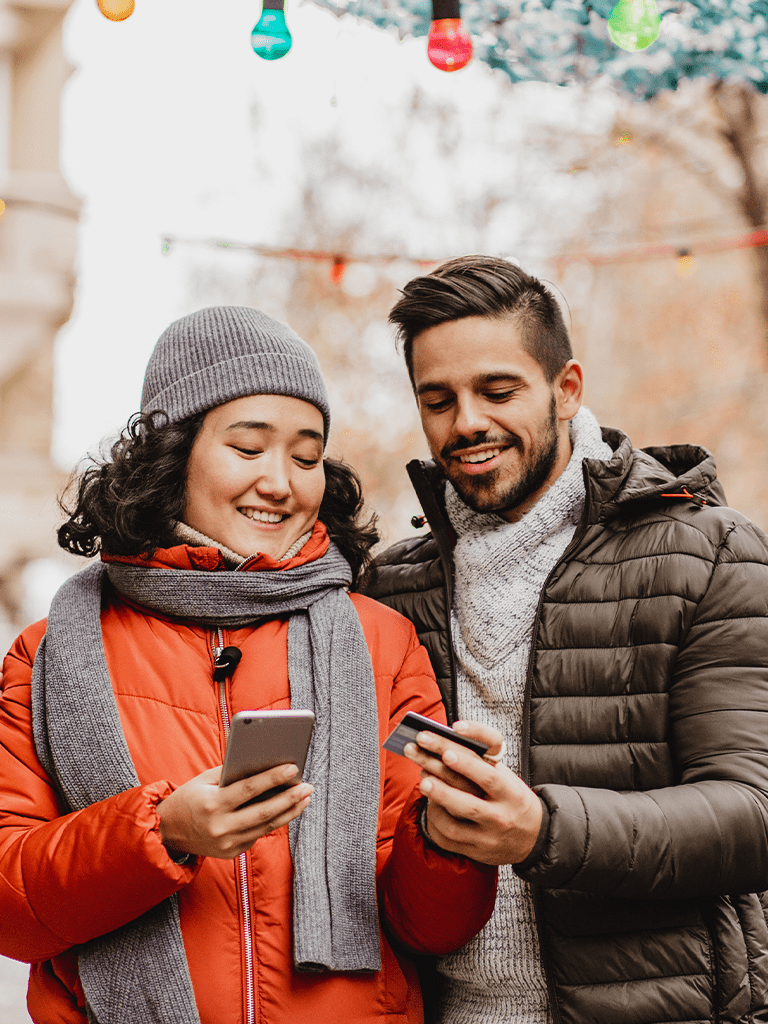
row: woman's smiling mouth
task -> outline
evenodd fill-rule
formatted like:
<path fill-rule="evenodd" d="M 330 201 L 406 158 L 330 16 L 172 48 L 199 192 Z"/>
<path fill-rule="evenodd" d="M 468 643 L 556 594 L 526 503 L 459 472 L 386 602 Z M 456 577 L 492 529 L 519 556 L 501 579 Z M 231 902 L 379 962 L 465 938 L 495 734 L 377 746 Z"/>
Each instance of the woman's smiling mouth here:
<path fill-rule="evenodd" d="M 251 521 L 273 525 L 277 525 L 287 518 L 288 514 L 266 511 L 253 508 L 243 507 L 239 507 L 238 512 Z"/>

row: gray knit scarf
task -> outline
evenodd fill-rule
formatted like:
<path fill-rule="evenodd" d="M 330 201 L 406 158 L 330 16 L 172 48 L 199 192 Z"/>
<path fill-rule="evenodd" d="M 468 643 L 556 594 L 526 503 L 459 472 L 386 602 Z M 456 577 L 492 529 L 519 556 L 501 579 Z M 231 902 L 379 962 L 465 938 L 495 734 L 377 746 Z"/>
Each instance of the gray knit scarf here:
<path fill-rule="evenodd" d="M 294 959 L 298 970 L 373 971 L 381 969 L 375 875 L 379 773 L 377 706 L 371 660 L 358 615 L 346 591 L 352 578 L 349 565 L 332 542 L 324 557 L 291 569 L 246 572 L 156 569 L 120 563 L 92 564 L 63 584 L 52 603 L 45 636 L 35 660 L 32 679 L 33 730 L 39 761 L 58 787 L 68 809 L 77 810 L 140 784 L 121 727 L 105 656 L 100 620 L 104 574 L 121 594 L 144 607 L 191 623 L 228 627 L 246 626 L 266 617 L 289 615 L 288 662 L 292 706 L 315 711 L 316 723 L 304 777 L 315 786 L 311 807 L 289 827 L 294 867 Z M 99 1024 L 192 1024 L 199 1021 L 180 929 L 176 894 L 125 926 L 85 944 L 79 952 L 79 973 L 87 999 L 89 1021 Z"/>

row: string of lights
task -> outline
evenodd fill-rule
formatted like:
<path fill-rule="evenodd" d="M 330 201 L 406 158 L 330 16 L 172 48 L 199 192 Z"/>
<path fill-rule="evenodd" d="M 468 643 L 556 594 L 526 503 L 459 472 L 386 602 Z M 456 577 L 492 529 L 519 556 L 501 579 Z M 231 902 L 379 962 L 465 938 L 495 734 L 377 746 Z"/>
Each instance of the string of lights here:
<path fill-rule="evenodd" d="M 561 268 L 573 263 L 587 263 L 597 266 L 654 260 L 671 260 L 684 261 L 682 266 L 690 268 L 693 257 L 740 249 L 758 248 L 768 245 L 768 224 L 738 235 L 697 241 L 690 244 L 670 243 L 654 243 L 626 248 L 600 251 L 580 250 L 568 253 L 551 253 L 547 255 L 537 255 L 537 259 L 552 263 Z M 384 265 L 402 263 L 425 268 L 435 267 L 451 256 L 412 256 L 402 253 L 359 253 L 306 249 L 202 238 L 184 238 L 167 235 L 162 238 L 162 252 L 168 255 L 176 245 L 230 249 L 250 252 L 259 257 L 325 263 L 330 265 L 331 279 L 340 284 L 346 266 L 359 263 Z"/>
<path fill-rule="evenodd" d="M 8 208 L 31 209 L 71 219 L 79 220 L 80 215 L 78 206 L 67 206 L 42 200 L 10 197 L 0 198 L 0 219 Z"/>

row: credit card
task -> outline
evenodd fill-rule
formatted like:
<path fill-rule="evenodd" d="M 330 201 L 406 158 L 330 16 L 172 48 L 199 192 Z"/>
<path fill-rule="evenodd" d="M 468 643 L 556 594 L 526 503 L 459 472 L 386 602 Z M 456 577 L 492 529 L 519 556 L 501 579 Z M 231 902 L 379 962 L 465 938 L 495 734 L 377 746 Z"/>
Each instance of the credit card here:
<path fill-rule="evenodd" d="M 416 738 L 420 731 L 431 731 L 473 751 L 482 757 L 488 750 L 487 746 L 479 741 L 460 735 L 447 726 L 414 712 L 407 712 L 403 718 L 383 743 L 383 748 L 403 756 L 405 745 L 411 742 L 416 743 Z"/>

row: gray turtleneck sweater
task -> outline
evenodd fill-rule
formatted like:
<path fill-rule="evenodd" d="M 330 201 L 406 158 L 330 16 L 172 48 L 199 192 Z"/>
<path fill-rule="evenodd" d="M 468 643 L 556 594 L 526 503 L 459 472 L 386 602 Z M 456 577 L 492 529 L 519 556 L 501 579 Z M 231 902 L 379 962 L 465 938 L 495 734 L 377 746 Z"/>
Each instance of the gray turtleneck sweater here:
<path fill-rule="evenodd" d="M 455 552 L 455 594 L 451 618 L 458 677 L 458 714 L 463 719 L 479 721 L 496 727 L 506 739 L 506 762 L 515 771 L 520 771 L 522 711 L 536 609 L 544 583 L 571 541 L 584 507 L 585 495 L 582 468 L 583 458 L 608 460 L 613 452 L 603 441 L 597 420 L 583 407 L 570 423 L 573 454 L 563 472 L 521 521 L 511 523 L 496 514 L 478 513 L 467 507 L 449 483 L 446 489 L 446 508 L 457 537 Z M 445 980 L 445 995 L 439 1019 L 442 1024 L 549 1024 L 552 1020 L 542 967 L 529 886 L 516 875 L 511 865 L 501 865 L 496 910 L 485 928 L 464 948 L 440 960 L 439 969 Z"/>

